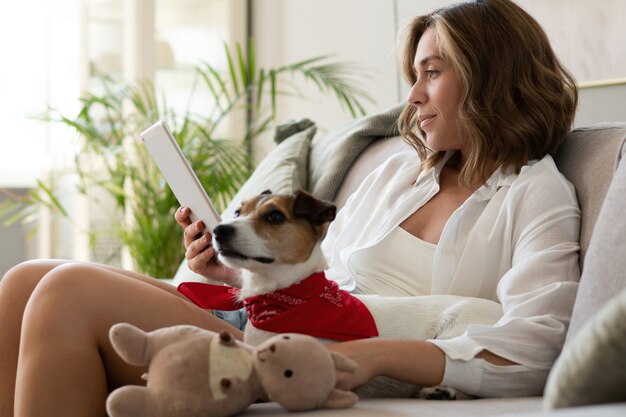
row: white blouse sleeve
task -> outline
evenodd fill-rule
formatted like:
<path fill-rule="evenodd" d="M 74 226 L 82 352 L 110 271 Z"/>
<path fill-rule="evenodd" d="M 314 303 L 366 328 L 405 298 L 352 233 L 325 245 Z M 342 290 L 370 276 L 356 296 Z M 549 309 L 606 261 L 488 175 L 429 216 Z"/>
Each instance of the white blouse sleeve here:
<path fill-rule="evenodd" d="M 503 317 L 494 326 L 470 326 L 463 335 L 448 340 L 429 340 L 446 353 L 447 363 L 443 383 L 480 396 L 532 395 L 541 393 L 547 374 L 563 345 L 572 310 L 580 276 L 578 252 L 579 240 L 580 213 L 571 184 L 557 178 L 544 184 L 532 180 L 511 186 L 509 204 L 514 210 L 512 267 L 501 277 L 497 287 L 497 297 L 503 308 Z M 520 365 L 514 366 L 498 366 L 474 357 L 484 349 Z"/>

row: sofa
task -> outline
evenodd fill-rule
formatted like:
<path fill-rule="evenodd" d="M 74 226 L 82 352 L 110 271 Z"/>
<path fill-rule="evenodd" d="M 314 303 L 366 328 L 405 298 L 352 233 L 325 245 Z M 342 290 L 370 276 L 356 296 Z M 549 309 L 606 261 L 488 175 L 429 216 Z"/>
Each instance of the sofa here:
<path fill-rule="evenodd" d="M 382 416 L 571 416 L 626 416 L 626 324 L 626 229 L 626 161 L 626 123 L 616 122 L 575 129 L 569 135 L 555 156 L 558 167 L 574 185 L 582 212 L 580 245 L 582 276 L 564 349 L 552 370 L 543 397 L 477 399 L 456 401 L 432 401 L 413 399 L 375 399 L 361 400 L 353 407 L 343 410 L 316 410 L 305 415 Z M 356 120 L 323 135 L 317 135 L 315 124 L 306 119 L 279 126 L 276 130 L 275 145 L 222 215 L 229 217 L 241 200 L 269 188 L 274 192 L 289 192 L 301 188 L 309 190 L 318 197 L 334 201 L 340 208 L 364 178 L 392 153 L 409 147 L 398 135 L 395 121 L 402 106 L 398 105 L 382 113 Z M 243 415 L 267 416 L 288 413 L 273 403 L 253 404 Z M 182 264 L 173 281 L 201 280 Z"/>

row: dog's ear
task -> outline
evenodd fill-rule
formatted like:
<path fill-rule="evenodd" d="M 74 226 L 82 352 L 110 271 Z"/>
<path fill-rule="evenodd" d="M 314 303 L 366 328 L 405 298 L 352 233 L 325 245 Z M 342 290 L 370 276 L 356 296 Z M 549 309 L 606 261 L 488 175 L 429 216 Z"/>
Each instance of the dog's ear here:
<path fill-rule="evenodd" d="M 307 218 L 312 224 L 321 225 L 330 222 L 335 219 L 336 211 L 336 206 L 332 203 L 314 198 L 312 195 L 303 190 L 299 190 L 294 193 L 294 206 L 293 211 L 295 216 Z"/>

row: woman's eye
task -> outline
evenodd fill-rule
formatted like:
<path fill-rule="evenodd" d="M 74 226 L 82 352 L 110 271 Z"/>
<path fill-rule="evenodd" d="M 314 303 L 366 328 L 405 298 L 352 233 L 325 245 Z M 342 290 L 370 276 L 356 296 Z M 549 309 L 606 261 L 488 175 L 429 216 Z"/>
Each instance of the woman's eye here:
<path fill-rule="evenodd" d="M 282 212 L 278 211 L 273 211 L 268 214 L 267 213 L 266 220 L 271 224 L 279 224 L 285 221 L 286 219 Z"/>
<path fill-rule="evenodd" d="M 425 71 L 429 79 L 436 77 L 440 72 L 437 70 L 429 70 Z"/>

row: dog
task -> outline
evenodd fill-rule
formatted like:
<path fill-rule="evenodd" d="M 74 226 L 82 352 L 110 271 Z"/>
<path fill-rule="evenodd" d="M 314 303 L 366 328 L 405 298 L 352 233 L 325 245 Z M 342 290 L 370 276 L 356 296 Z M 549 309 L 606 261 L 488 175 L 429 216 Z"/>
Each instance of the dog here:
<path fill-rule="evenodd" d="M 240 271 L 240 289 L 224 287 L 215 288 L 221 295 L 212 294 L 204 295 L 201 290 L 207 284 L 189 283 L 192 288 L 182 291 L 189 299 L 206 308 L 235 309 L 245 305 L 248 316 L 243 341 L 256 346 L 277 333 L 289 332 L 304 333 L 329 341 L 339 341 L 370 337 L 379 337 L 397 339 L 420 339 L 449 338 L 461 335 L 470 324 L 493 325 L 502 315 L 501 305 L 489 300 L 449 295 L 433 295 L 409 297 L 386 297 L 374 295 L 353 295 L 339 289 L 336 284 L 323 276 L 327 263 L 320 246 L 329 225 L 336 215 L 336 208 L 332 203 L 317 199 L 305 191 L 274 195 L 268 190 L 242 203 L 232 219 L 224 221 L 214 228 L 212 242 L 221 263 Z M 202 305 L 202 298 L 217 298 L 224 302 Z M 449 392 L 432 391 L 431 396 L 449 396 Z"/>

